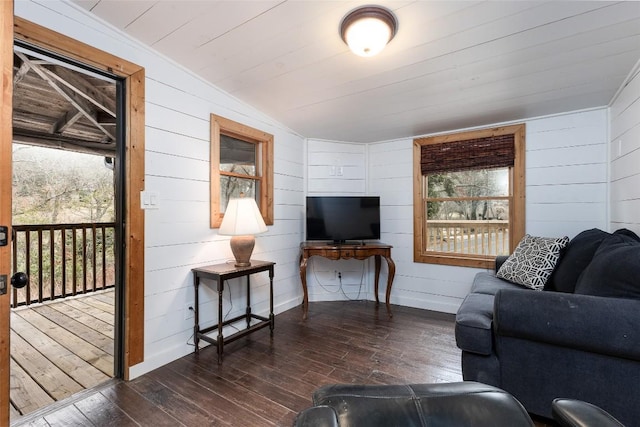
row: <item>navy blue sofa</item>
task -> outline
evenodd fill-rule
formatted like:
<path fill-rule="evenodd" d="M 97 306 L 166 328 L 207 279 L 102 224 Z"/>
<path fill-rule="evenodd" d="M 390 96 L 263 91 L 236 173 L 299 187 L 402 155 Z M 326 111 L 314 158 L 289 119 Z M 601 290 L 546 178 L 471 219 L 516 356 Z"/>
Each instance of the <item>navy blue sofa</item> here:
<path fill-rule="evenodd" d="M 640 315 L 640 239 L 632 232 L 623 229 L 613 233 L 593 229 L 584 231 L 572 239 L 561 254 L 556 266 L 543 291 L 531 290 L 498 278 L 492 272 L 481 272 L 476 275 L 471 290 L 457 311 L 455 332 L 457 345 L 462 351 L 463 380 L 477 381 L 498 387 L 513 395 L 531 413 L 551 418 L 553 400 L 557 398 L 579 399 L 601 407 L 628 426 L 640 425 Z M 497 271 L 506 257 L 496 259 Z"/>

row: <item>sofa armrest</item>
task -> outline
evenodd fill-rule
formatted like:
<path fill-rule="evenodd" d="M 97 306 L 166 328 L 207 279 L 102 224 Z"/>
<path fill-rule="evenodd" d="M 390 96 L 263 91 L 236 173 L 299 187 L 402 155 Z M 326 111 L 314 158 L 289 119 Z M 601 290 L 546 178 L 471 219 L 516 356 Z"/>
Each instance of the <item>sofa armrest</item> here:
<path fill-rule="evenodd" d="M 333 408 L 322 405 L 320 406 L 311 407 L 304 410 L 297 415 L 293 425 L 295 427 L 339 427 L 337 416 Z"/>
<path fill-rule="evenodd" d="M 575 349 L 634 360 L 640 360 L 640 301 L 636 300 L 542 291 L 504 289 L 497 292 L 494 302 L 494 333 L 498 336 L 513 337 L 533 341 L 542 342 L 562 347 Z"/>
<path fill-rule="evenodd" d="M 583 401 L 572 399 L 567 399 L 557 398 L 552 403 L 552 414 L 554 419 L 563 427 L 581 427 L 588 426 L 611 427 L 624 427 L 622 424 L 607 412 L 596 406 Z"/>
<path fill-rule="evenodd" d="M 497 256 L 495 260 L 495 272 L 497 273 L 500 268 L 504 262 L 508 259 L 508 256 L 504 256 L 500 255 L 502 256 Z"/>

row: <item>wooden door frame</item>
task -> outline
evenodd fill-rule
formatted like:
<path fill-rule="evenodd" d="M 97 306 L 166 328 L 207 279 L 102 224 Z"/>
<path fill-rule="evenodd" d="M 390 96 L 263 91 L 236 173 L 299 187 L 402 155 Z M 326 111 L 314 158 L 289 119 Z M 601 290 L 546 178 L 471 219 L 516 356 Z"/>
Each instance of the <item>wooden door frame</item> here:
<path fill-rule="evenodd" d="M 11 163 L 12 137 L 12 104 L 13 82 L 13 1 L 0 1 L 0 64 L 2 84 L 2 94 L 0 98 L 0 167 L 0 224 L 10 226 L 12 214 L 11 207 L 12 183 L 11 168 L 5 167 Z M 9 323 L 10 315 L 10 304 L 9 291 L 4 295 L 0 296 L 0 403 L 0 425 L 9 425 L 10 358 L 10 327 Z M 11 245 L 0 247 L 0 275 L 6 276 L 7 280 L 11 275 Z"/>
<path fill-rule="evenodd" d="M 11 169 L 4 166 L 11 160 L 12 120 L 13 40 L 20 40 L 61 56 L 122 78 L 125 85 L 125 179 L 124 186 L 126 205 L 123 213 L 125 225 L 124 282 L 123 286 L 124 312 L 123 347 L 123 377 L 128 380 L 130 367 L 143 361 L 144 355 L 144 212 L 141 208 L 139 195 L 144 188 L 145 120 L 145 71 L 142 67 L 14 15 L 12 1 L 0 1 L 0 15 L 2 56 L 0 60 L 3 82 L 2 100 L 0 106 L 1 128 L 0 158 L 4 159 L 0 166 L 0 224 L 11 224 L 11 204 L 5 201 L 11 198 Z M 0 425 L 8 424 L 9 416 L 9 311 L 9 293 L 0 298 L 0 366 L 0 401 L 8 403 L 0 406 Z M 0 248 L 0 274 L 10 275 L 10 246 Z"/>
<path fill-rule="evenodd" d="M 19 17 L 14 17 L 14 38 L 39 47 L 43 49 L 103 71 L 124 79 L 125 89 L 125 181 L 124 185 L 126 205 L 124 211 L 125 231 L 124 278 L 124 343 L 124 376 L 127 380 L 130 367 L 143 361 L 144 339 L 144 212 L 141 208 L 139 195 L 144 189 L 145 119 L 145 72 L 144 68 Z"/>

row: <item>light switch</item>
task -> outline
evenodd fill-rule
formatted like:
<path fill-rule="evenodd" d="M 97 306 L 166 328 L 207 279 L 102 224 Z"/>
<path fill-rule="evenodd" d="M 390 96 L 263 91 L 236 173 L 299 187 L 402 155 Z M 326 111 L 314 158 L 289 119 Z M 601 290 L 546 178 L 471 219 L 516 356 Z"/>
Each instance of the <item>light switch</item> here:
<path fill-rule="evenodd" d="M 159 193 L 155 192 L 145 191 L 140 192 L 141 200 L 141 209 L 159 209 Z"/>

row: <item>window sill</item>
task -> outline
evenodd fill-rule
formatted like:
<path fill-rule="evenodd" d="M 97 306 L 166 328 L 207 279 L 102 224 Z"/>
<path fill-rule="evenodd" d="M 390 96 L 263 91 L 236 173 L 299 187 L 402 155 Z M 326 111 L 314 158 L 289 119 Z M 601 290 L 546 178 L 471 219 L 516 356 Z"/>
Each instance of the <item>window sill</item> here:
<path fill-rule="evenodd" d="M 431 252 L 427 253 L 414 253 L 414 262 L 419 263 L 435 264 L 487 269 L 493 270 L 495 265 L 495 256 L 474 255 L 464 254 L 456 254 L 444 253 Z"/>

